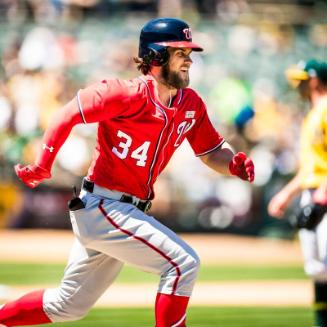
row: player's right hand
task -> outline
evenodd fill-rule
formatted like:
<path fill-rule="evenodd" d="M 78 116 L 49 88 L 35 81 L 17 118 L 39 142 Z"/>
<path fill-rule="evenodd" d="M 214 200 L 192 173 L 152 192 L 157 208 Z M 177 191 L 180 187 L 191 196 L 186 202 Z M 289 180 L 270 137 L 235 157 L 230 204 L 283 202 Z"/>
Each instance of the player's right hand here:
<path fill-rule="evenodd" d="M 40 184 L 44 179 L 49 178 L 51 177 L 51 173 L 47 170 L 37 165 L 30 165 L 24 166 L 20 164 L 16 164 L 14 168 L 17 175 L 22 182 L 26 185 L 31 188 L 34 188 Z"/>
<path fill-rule="evenodd" d="M 282 192 L 277 193 L 270 201 L 268 205 L 268 212 L 272 217 L 281 218 L 284 214 L 288 206 L 289 202 L 289 198 L 287 194 L 285 192 L 281 191 Z"/>

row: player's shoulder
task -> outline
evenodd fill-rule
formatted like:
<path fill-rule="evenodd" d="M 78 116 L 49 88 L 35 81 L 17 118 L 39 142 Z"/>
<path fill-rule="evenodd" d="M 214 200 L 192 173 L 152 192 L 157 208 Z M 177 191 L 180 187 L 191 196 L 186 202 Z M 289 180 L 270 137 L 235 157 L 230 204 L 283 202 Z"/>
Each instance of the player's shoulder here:
<path fill-rule="evenodd" d="M 115 79 L 111 79 L 103 80 L 102 83 L 106 84 L 108 89 L 118 89 L 121 93 L 129 96 L 132 97 L 139 94 L 144 92 L 144 86 L 142 82 L 137 78 L 126 79 L 114 78 Z"/>
<path fill-rule="evenodd" d="M 182 89 L 183 95 L 182 102 L 192 103 L 197 105 L 200 106 L 204 105 L 204 102 L 202 98 L 197 91 L 192 88 L 188 87 Z"/>
<path fill-rule="evenodd" d="M 187 87 L 183 89 L 183 92 L 185 97 L 189 97 L 195 99 L 201 100 L 202 102 L 202 99 L 198 92 L 192 88 L 188 87 Z"/>
<path fill-rule="evenodd" d="M 133 79 L 129 80 L 128 79 L 114 78 L 110 78 L 106 79 L 104 79 L 100 82 L 108 88 L 118 88 L 122 89 L 122 90 L 131 88 L 133 85 Z"/>

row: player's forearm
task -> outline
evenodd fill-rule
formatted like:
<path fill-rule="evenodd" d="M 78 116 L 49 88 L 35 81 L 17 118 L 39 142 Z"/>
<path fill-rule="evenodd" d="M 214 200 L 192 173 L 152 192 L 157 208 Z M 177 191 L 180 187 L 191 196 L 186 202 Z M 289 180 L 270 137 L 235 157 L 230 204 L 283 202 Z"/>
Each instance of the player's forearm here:
<path fill-rule="evenodd" d="M 231 174 L 229 168 L 229 164 L 234 156 L 234 152 L 231 146 L 226 142 L 225 142 L 219 150 L 215 151 L 212 152 L 204 156 L 200 157 L 203 163 L 204 163 L 209 167 L 219 173 L 222 174 L 230 176 Z"/>
<path fill-rule="evenodd" d="M 38 155 L 35 163 L 39 166 L 49 171 L 50 172 L 54 161 L 57 154 L 61 147 L 64 143 L 68 137 L 73 127 L 77 124 L 83 122 L 77 106 L 76 107 L 76 102 L 77 101 L 73 100 L 56 112 L 42 139 L 42 147 Z"/>
<path fill-rule="evenodd" d="M 302 190 L 301 184 L 301 180 L 300 173 L 297 173 L 289 183 L 285 185 L 281 192 L 288 196 L 289 202 L 293 200 Z"/>

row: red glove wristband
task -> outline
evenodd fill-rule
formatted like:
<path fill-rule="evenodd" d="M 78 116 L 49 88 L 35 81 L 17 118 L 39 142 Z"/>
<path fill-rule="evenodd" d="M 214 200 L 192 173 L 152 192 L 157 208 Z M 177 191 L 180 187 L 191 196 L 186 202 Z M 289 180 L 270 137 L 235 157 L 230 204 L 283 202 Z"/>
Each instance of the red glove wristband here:
<path fill-rule="evenodd" d="M 229 164 L 229 169 L 231 174 L 239 177 L 244 180 L 251 182 L 254 180 L 254 165 L 252 160 L 246 156 L 246 154 L 242 152 L 237 152 L 233 157 Z"/>
<path fill-rule="evenodd" d="M 44 179 L 49 178 L 51 177 L 51 173 L 47 170 L 37 165 L 32 165 L 24 166 L 20 164 L 16 164 L 14 168 L 17 175 L 22 182 L 26 185 L 31 188 L 34 188 L 40 184 Z"/>

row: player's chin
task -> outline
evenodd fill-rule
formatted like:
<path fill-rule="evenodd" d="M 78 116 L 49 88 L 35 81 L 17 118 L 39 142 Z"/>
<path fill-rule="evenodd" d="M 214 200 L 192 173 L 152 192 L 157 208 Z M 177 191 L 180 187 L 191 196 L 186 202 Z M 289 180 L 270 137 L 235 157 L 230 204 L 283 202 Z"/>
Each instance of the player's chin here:
<path fill-rule="evenodd" d="M 181 84 L 183 88 L 188 86 L 190 81 L 189 74 L 188 72 L 182 72 L 184 71 L 180 72 L 179 76 L 180 80 L 180 84 Z"/>

